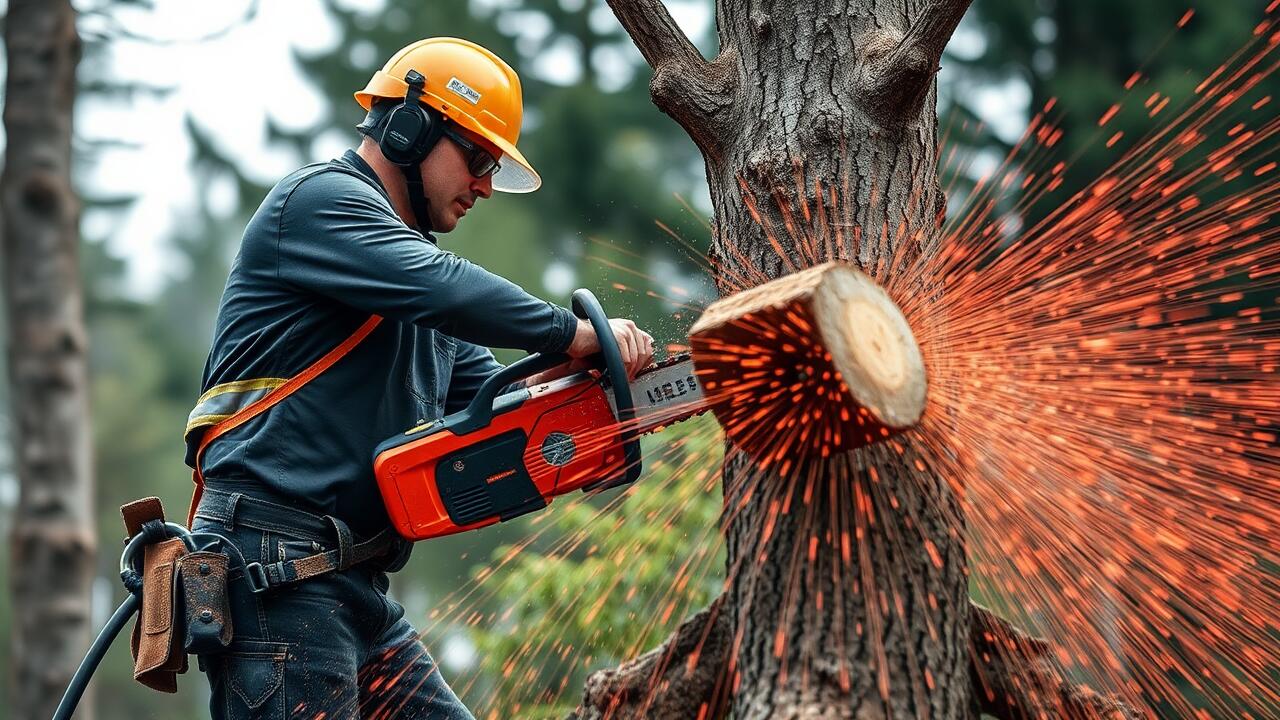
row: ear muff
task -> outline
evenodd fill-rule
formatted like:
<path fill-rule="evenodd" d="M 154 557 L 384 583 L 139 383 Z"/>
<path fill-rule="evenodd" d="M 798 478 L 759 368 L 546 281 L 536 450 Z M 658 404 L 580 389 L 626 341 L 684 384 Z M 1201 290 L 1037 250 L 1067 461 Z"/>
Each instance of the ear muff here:
<path fill-rule="evenodd" d="M 405 180 L 408 197 L 413 210 L 417 228 L 432 243 L 429 200 L 425 197 L 420 168 L 421 162 L 443 135 L 445 120 L 420 101 L 426 80 L 422 74 L 410 69 L 404 78 L 408 86 L 403 102 L 392 110 L 386 118 L 378 142 L 381 152 L 387 160 L 398 167 Z"/>
<path fill-rule="evenodd" d="M 443 121 L 435 116 L 420 100 L 426 78 L 411 68 L 405 78 L 408 87 L 403 103 L 392 110 L 385 121 L 379 144 L 380 149 L 389 162 L 401 167 L 415 166 L 422 161 L 438 141 L 442 133 Z"/>

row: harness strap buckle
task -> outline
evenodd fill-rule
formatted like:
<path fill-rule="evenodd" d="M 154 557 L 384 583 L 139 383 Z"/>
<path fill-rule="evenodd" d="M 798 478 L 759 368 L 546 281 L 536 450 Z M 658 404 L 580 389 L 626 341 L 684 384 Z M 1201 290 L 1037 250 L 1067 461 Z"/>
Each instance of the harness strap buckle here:
<path fill-rule="evenodd" d="M 351 567 L 355 562 L 352 554 L 353 546 L 353 539 L 351 531 L 345 522 L 333 516 L 327 515 L 323 519 L 328 522 L 332 528 L 337 541 L 337 554 L 335 571 L 343 571 Z"/>
<path fill-rule="evenodd" d="M 265 567 L 259 562 L 255 561 L 245 565 L 245 570 L 244 577 L 250 588 L 254 594 L 260 594 L 270 589 L 270 583 Z"/>

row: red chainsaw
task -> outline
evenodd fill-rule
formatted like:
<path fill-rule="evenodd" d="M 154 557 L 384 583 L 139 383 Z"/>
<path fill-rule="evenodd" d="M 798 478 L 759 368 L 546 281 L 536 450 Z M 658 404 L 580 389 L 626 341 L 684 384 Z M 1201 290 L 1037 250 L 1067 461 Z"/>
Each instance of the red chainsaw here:
<path fill-rule="evenodd" d="M 642 470 L 638 436 L 705 411 L 707 406 L 689 354 L 677 355 L 648 368 L 628 384 L 623 360 L 601 305 L 589 290 L 579 289 L 572 295 L 574 314 L 593 323 L 603 351 L 596 357 L 598 367 L 547 383 L 500 394 L 508 385 L 569 361 L 569 356 L 556 353 L 532 354 L 489 376 L 465 410 L 413 428 L 380 444 L 374 451 L 374 471 L 392 524 L 405 539 L 418 540 L 480 528 L 546 507 L 554 497 L 578 490 L 593 492 L 634 482 Z"/>

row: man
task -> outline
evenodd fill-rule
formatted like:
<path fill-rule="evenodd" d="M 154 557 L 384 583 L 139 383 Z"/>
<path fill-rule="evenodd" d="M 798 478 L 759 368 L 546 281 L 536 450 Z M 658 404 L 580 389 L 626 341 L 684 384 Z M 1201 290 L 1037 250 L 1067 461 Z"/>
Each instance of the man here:
<path fill-rule="evenodd" d="M 515 146 L 523 114 L 519 80 L 508 64 L 478 45 L 449 37 L 416 42 L 397 53 L 355 98 L 369 113 L 358 129 L 365 137 L 340 159 L 295 171 L 273 188 L 249 223 L 225 288 L 199 400 L 187 427 L 188 458 L 198 480 L 193 530 L 223 534 L 233 559 L 229 590 L 234 637 L 227 651 L 199 658 L 212 686 L 211 714 L 216 718 L 353 717 L 472 718 L 444 680 L 398 604 L 388 598 L 386 572 L 400 568 L 408 550 L 395 541 L 370 466 L 377 443 L 420 422 L 464 408 L 485 378 L 501 368 L 485 345 L 564 354 L 579 360 L 600 350 L 590 324 L 465 260 L 437 248 L 432 233 L 449 233 L 478 201 L 498 191 L 532 192 L 541 180 Z M 652 359 L 652 338 L 626 319 L 610 322 L 631 376 Z M 562 366 L 533 381 L 560 376 L 572 368 Z"/>

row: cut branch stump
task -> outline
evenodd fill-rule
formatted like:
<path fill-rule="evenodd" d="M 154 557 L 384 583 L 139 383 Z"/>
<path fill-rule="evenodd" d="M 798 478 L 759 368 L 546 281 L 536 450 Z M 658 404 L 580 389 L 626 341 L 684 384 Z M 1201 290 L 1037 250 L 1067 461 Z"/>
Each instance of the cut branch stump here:
<path fill-rule="evenodd" d="M 868 445 L 916 425 L 924 412 L 927 385 L 921 352 L 903 314 L 882 288 L 860 271 L 845 263 L 829 262 L 752 288 L 714 302 L 689 331 L 697 375 L 726 434 L 742 449 L 765 463 L 786 463 L 793 458 L 829 454 Z"/>

